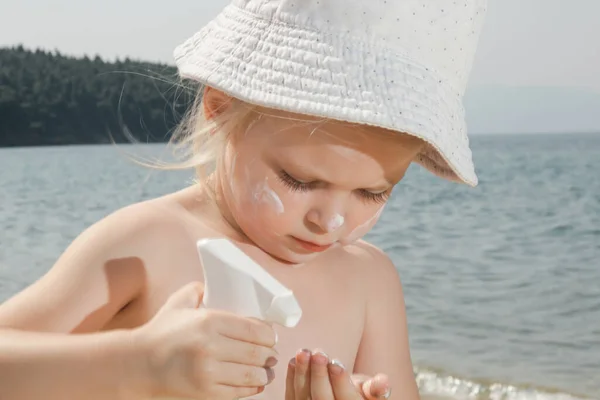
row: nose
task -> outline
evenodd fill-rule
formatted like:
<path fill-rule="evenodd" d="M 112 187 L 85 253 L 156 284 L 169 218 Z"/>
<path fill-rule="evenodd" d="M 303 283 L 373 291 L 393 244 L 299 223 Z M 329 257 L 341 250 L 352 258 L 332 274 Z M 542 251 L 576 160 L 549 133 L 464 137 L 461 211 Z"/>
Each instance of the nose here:
<path fill-rule="evenodd" d="M 307 219 L 311 225 L 315 226 L 319 231 L 318 233 L 331 233 L 336 231 L 341 228 L 344 224 L 345 220 L 342 210 L 332 210 L 328 211 L 323 209 L 311 209 L 307 215 Z"/>

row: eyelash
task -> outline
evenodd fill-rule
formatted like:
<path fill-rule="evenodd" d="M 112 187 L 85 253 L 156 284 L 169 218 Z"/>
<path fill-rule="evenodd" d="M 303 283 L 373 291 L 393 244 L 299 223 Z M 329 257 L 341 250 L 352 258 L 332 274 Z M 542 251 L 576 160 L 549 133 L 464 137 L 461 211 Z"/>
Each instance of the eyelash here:
<path fill-rule="evenodd" d="M 292 191 L 305 192 L 315 188 L 316 184 L 312 182 L 308 182 L 306 183 L 298 181 L 283 170 L 281 170 L 278 175 L 279 180 Z M 360 195 L 363 199 L 374 202 L 378 203 L 382 203 L 386 202 L 389 197 L 389 192 L 374 193 L 364 190 L 360 190 Z"/>

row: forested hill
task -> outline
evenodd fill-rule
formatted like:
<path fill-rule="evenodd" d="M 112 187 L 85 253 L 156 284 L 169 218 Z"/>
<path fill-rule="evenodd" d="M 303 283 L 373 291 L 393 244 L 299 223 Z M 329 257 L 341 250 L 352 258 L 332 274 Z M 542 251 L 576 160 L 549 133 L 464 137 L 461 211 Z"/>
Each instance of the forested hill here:
<path fill-rule="evenodd" d="M 0 48 L 0 147 L 103 143 L 128 141 L 124 126 L 138 140 L 146 142 L 158 142 L 167 140 L 172 129 L 190 104 L 192 93 L 177 86 L 176 70 L 173 66 L 125 60 L 105 63 L 99 56 L 93 59 L 64 56 L 57 52 L 29 51 L 20 46 L 12 48 Z"/>

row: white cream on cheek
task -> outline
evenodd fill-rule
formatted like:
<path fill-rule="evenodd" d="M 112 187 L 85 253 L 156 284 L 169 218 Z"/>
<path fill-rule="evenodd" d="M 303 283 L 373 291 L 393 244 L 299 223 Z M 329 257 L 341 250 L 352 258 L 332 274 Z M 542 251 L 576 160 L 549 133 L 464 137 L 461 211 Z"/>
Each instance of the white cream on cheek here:
<path fill-rule="evenodd" d="M 382 206 L 375 214 L 364 223 L 358 226 L 354 229 L 351 232 L 345 239 L 344 242 L 351 243 L 356 241 L 365 235 L 373 226 L 375 224 L 382 213 L 385 206 Z"/>
<path fill-rule="evenodd" d="M 262 203 L 266 204 L 272 208 L 273 208 L 276 214 L 282 214 L 285 210 L 282 202 L 278 195 L 272 189 L 268 184 L 268 177 L 266 177 L 261 181 L 252 187 L 253 189 L 251 197 L 255 205 Z"/>
<path fill-rule="evenodd" d="M 253 162 L 250 162 L 244 169 L 244 182 L 241 187 L 246 191 L 247 195 L 246 199 L 250 199 L 255 208 L 261 204 L 265 204 L 269 206 L 274 210 L 276 214 L 282 214 L 284 211 L 283 203 L 275 191 L 268 185 L 268 176 L 257 182 L 256 178 L 251 176 L 250 167 Z M 237 152 L 232 158 L 229 182 L 232 194 L 237 201 L 241 200 L 239 191 L 240 187 L 235 183 L 235 172 L 237 157 Z"/>
<path fill-rule="evenodd" d="M 282 202 L 278 195 L 269 187 L 268 182 L 268 178 L 265 178 L 262 187 L 262 192 L 263 190 L 265 200 L 274 208 L 277 214 L 280 214 L 284 212 L 284 207 Z"/>
<path fill-rule="evenodd" d="M 250 170 L 251 163 L 244 169 L 246 182 L 247 186 L 251 188 L 252 191 L 250 195 L 253 203 L 256 207 L 261 203 L 271 206 L 277 214 L 282 214 L 285 210 L 282 201 L 274 190 L 269 186 L 267 177 L 257 183 L 253 183 L 256 181 L 251 177 Z M 256 118 L 251 121 L 246 128 L 244 135 L 247 135 L 251 129 L 255 126 L 255 124 L 261 120 L 263 115 L 259 114 Z M 232 162 L 232 171 L 235 164 L 237 153 Z"/>

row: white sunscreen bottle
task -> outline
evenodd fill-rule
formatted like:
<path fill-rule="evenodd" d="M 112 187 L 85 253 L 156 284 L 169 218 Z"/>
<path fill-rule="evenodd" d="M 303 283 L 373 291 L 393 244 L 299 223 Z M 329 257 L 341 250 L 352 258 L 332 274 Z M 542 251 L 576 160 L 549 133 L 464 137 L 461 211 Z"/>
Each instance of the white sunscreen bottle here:
<path fill-rule="evenodd" d="M 293 327 L 297 325 L 302 315 L 302 311 L 291 290 L 285 287 L 229 240 L 222 238 L 215 239 L 202 239 L 197 242 L 198 252 L 203 265 L 205 287 L 202 306 L 208 308 L 229 311 L 247 317 L 251 317 L 288 327 Z M 181 400 L 173 398 L 153 398 L 153 400 Z M 251 399 L 260 399 L 262 395 L 254 395 Z"/>
<path fill-rule="evenodd" d="M 203 300 L 203 306 L 212 309 L 219 309 L 232 312 L 243 316 L 256 318 L 288 327 L 295 327 L 302 316 L 302 311 L 292 291 L 280 283 L 240 249 L 226 238 L 204 239 L 197 242 L 197 248 L 204 268 L 205 290 Z"/>

